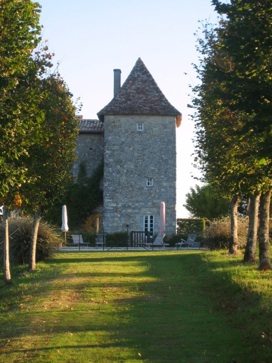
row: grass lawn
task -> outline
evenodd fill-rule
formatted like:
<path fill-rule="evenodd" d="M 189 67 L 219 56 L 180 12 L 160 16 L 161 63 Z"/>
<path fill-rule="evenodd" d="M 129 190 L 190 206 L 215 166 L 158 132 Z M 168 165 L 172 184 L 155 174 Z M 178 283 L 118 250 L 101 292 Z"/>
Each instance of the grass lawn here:
<path fill-rule="evenodd" d="M 57 253 L 54 258 L 44 263 L 39 263 L 36 272 L 29 274 L 24 265 L 12 271 L 13 285 L 8 287 L 1 283 L 0 294 L 0 362 L 63 362 L 67 363 L 104 362 L 119 362 L 242 363 L 267 363 L 272 361 L 272 272 L 259 273 L 254 265 L 244 265 L 240 263 L 241 257 L 228 257 L 221 252 L 173 251 L 147 252 L 97 252 Z"/>

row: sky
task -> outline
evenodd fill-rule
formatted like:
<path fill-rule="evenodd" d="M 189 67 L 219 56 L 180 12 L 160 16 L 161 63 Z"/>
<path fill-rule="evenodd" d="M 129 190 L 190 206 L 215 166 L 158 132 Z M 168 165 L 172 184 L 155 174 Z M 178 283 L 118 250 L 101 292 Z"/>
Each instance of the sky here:
<path fill-rule="evenodd" d="M 189 213 L 183 206 L 190 188 L 202 183 L 195 179 L 201 176 L 197 169 L 193 167 L 193 158 L 194 146 L 192 140 L 194 136 L 194 123 L 190 116 L 193 111 L 186 106 L 191 102 L 191 92 L 190 85 L 196 85 L 197 81 L 195 72 L 192 64 L 198 62 L 198 54 L 196 50 L 196 32 L 202 21 L 216 22 L 216 14 L 210 0 L 66 0 L 36 0 L 42 5 L 40 22 L 43 27 L 42 36 L 48 43 L 50 52 L 55 54 L 55 65 L 74 96 L 74 100 L 80 99 L 83 106 L 80 113 L 84 118 L 97 119 L 97 113 L 113 99 L 113 69 L 121 69 L 121 84 L 125 81 L 139 57 L 140 57 L 155 80 L 157 84 L 170 103 L 182 113 L 183 117 L 182 124 L 177 130 L 177 218 L 183 218 L 189 217 Z"/>

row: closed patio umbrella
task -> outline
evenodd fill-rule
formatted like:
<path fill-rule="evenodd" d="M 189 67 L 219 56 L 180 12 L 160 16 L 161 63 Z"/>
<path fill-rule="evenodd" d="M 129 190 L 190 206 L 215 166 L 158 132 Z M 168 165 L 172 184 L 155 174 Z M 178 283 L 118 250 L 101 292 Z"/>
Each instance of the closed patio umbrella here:
<path fill-rule="evenodd" d="M 160 236 L 164 237 L 165 233 L 165 202 L 161 201 L 160 206 L 160 226 L 159 230 Z"/>
<path fill-rule="evenodd" d="M 63 205 L 62 208 L 62 224 L 61 229 L 64 233 L 65 237 L 65 244 L 66 242 L 66 231 L 67 233 L 69 229 L 68 224 L 68 220 L 67 209 L 66 205 Z"/>

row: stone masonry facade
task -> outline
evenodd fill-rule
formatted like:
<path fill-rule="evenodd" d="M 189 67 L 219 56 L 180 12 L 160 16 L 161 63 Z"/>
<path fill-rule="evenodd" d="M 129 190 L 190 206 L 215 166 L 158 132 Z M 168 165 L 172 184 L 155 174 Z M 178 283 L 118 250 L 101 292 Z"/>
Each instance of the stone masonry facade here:
<path fill-rule="evenodd" d="M 118 85 L 118 78 L 115 73 L 115 87 L 113 100 L 103 109 L 98 114 L 100 120 L 80 120 L 80 131 L 77 144 L 78 159 L 74 167 L 74 175 L 77 174 L 79 163 L 84 161 L 89 176 L 99 164 L 104 160 L 104 172 L 103 187 L 104 201 L 101 207 L 101 231 L 108 233 L 131 231 L 149 231 L 155 236 L 159 230 L 161 200 L 165 202 L 166 210 L 165 233 L 171 235 L 176 233 L 176 127 L 180 124 L 181 114 L 167 101 L 143 63 L 139 57 L 134 68 L 122 87 Z"/>
<path fill-rule="evenodd" d="M 74 164 L 73 171 L 73 176 L 78 176 L 79 166 L 82 161 L 85 165 L 87 175 L 91 176 L 99 165 L 103 162 L 104 154 L 104 140 L 103 131 L 100 126 L 99 130 L 93 131 L 95 124 L 100 123 L 98 120 L 86 120 L 80 119 L 79 127 L 80 131 L 79 136 L 77 140 L 76 149 L 77 158 Z M 87 129 L 86 125 L 90 126 Z"/>
<path fill-rule="evenodd" d="M 104 165 L 104 229 L 118 231 L 125 230 L 127 223 L 131 230 L 139 231 L 143 229 L 144 217 L 154 215 L 154 232 L 159 230 L 159 222 L 160 202 L 165 201 L 167 210 L 166 219 L 166 233 L 175 234 L 176 222 L 175 208 L 176 198 L 176 179 L 175 118 L 158 116 L 106 116 L 104 123 L 104 138 L 105 142 Z M 136 129 L 140 123 L 144 127 L 141 132 Z"/>

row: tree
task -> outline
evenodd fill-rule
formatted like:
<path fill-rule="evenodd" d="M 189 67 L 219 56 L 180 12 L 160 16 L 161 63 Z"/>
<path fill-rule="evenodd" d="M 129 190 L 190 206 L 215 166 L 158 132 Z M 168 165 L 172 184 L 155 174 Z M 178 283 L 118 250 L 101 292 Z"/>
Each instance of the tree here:
<path fill-rule="evenodd" d="M 18 189 L 27 179 L 26 174 L 27 170 L 23 161 L 28 157 L 28 150 L 39 134 L 37 130 L 42 116 L 37 108 L 37 99 L 36 94 L 32 87 L 27 87 L 27 80 L 32 73 L 33 69 L 33 64 L 31 56 L 33 50 L 39 42 L 41 28 L 39 24 L 39 18 L 40 8 L 38 4 L 28 0 L 2 0 L 0 3 L 0 156 L 0 203 L 5 204 L 6 214 L 8 205 L 10 205 Z M 8 218 L 4 218 L 6 230 L 4 240 L 4 270 L 9 283 L 11 279 L 9 268 L 8 243 Z"/>
<path fill-rule="evenodd" d="M 249 226 L 248 231 L 247 242 L 245 250 L 243 262 L 255 262 L 256 256 L 257 239 L 258 229 L 258 219 L 259 221 L 258 215 L 260 199 L 260 195 L 261 194 L 257 193 L 255 194 L 250 196 L 249 217 Z"/>
<path fill-rule="evenodd" d="M 0 4 L 0 63 L 1 67 L 0 74 L 0 175 L 1 182 L 0 189 L 0 202 L 5 204 L 7 208 L 11 206 L 15 195 L 19 194 L 23 199 L 25 210 L 35 212 L 33 231 L 32 250 L 30 261 L 30 269 L 35 269 L 36 239 L 41 212 L 63 194 L 71 173 L 71 165 L 74 160 L 75 139 L 77 135 L 77 121 L 75 115 L 75 108 L 71 99 L 72 96 L 64 82 L 58 74 L 50 75 L 51 60 L 52 56 L 45 44 L 39 47 L 41 27 L 39 21 L 40 5 L 29 0 L 2 0 Z"/>
<path fill-rule="evenodd" d="M 251 150 L 244 154 L 245 160 L 251 161 L 251 169 L 254 175 L 255 188 L 251 186 L 251 195 L 261 192 L 260 215 L 269 219 L 269 209 L 263 212 L 263 208 L 269 208 L 270 191 L 272 184 L 272 139 L 271 122 L 272 104 L 271 100 L 272 88 L 272 66 L 271 62 L 272 50 L 271 38 L 272 34 L 272 4 L 270 0 L 259 1 L 235 0 L 228 4 L 224 4 L 217 0 L 213 0 L 217 11 L 227 19 L 227 27 L 225 28 L 222 45 L 225 51 L 234 60 L 234 67 L 231 73 L 230 81 L 226 83 L 226 90 L 232 93 L 233 101 L 228 107 L 233 111 L 246 114 L 250 117 L 243 125 L 240 135 L 246 135 L 250 141 Z M 259 233 L 260 253 L 260 268 L 264 268 L 264 254 L 266 258 L 266 268 L 271 268 L 269 253 L 269 244 L 263 242 L 261 236 L 265 236 L 268 223 L 260 217 Z M 268 250 L 260 252 L 263 248 Z M 226 105 L 225 100 L 221 101 Z M 247 170 L 250 170 L 247 164 Z"/>
<path fill-rule="evenodd" d="M 229 253 L 236 253 L 238 244 L 238 230 L 237 216 L 238 198 L 242 191 L 242 187 L 245 178 L 244 174 L 240 171 L 241 155 L 239 145 L 245 143 L 237 134 L 243 122 L 243 118 L 222 105 L 222 98 L 225 97 L 231 100 L 231 94 L 225 94 L 225 84 L 228 77 L 229 70 L 232 66 L 225 54 L 221 52 L 220 43 L 221 45 L 220 34 L 217 29 L 210 28 L 209 24 L 206 24 L 204 30 L 205 40 L 199 39 L 199 50 L 203 55 L 200 65 L 195 67 L 202 83 L 193 89 L 195 96 L 193 100 L 193 106 L 198 110 L 194 116 L 196 131 L 196 137 L 195 141 L 196 151 L 196 162 L 198 162 L 209 184 L 221 192 L 222 196 L 229 200 L 231 208 L 231 242 L 229 248 Z M 225 27 L 224 20 L 220 26 Z"/>
<path fill-rule="evenodd" d="M 29 0 L 2 0 L 0 6 L 0 22 L 1 26 L 0 35 L 0 60 L 1 64 L 0 71 L 0 147 L 1 154 L 0 163 L 0 198 L 3 200 L 11 188 L 15 188 L 25 181 L 26 170 L 24 164 L 20 160 L 28 155 L 28 148 L 33 142 L 33 135 L 32 130 L 37 128 L 38 124 L 36 114 L 36 100 L 35 93 L 31 87 L 26 87 L 25 78 L 29 75 L 32 64 L 31 59 L 31 53 L 38 43 L 41 29 L 39 25 L 39 5 Z"/>
<path fill-rule="evenodd" d="M 262 194 L 260 200 L 260 224 L 258 232 L 259 244 L 259 269 L 264 270 L 271 269 L 270 256 L 270 249 L 269 226 L 269 219 L 270 203 L 272 187 L 267 192 Z"/>
<path fill-rule="evenodd" d="M 271 49 L 272 20 L 271 1 L 262 1 L 234 0 L 229 4 L 223 4 L 219 1 L 213 1 L 217 11 L 222 17 L 217 28 L 209 29 L 207 25 L 204 31 L 205 39 L 200 41 L 199 49 L 202 55 L 200 66 L 196 68 L 202 83 L 194 90 L 197 95 L 193 102 L 198 111 L 197 116 L 197 158 L 200 160 L 208 181 L 222 185 L 227 192 L 235 198 L 242 193 L 250 196 L 259 193 L 266 193 L 271 186 L 271 124 L 270 120 L 271 110 L 270 96 L 271 92 Z M 232 210 L 234 218 L 236 212 Z"/>
<path fill-rule="evenodd" d="M 38 229 L 42 214 L 47 212 L 52 206 L 62 198 L 66 190 L 72 179 L 71 171 L 75 156 L 76 138 L 78 134 L 78 121 L 75 114 L 76 108 L 73 103 L 72 96 L 65 83 L 59 74 L 53 74 L 40 80 L 40 91 L 41 97 L 40 108 L 44 114 L 44 119 L 42 125 L 43 130 L 41 142 L 35 144 L 29 149 L 30 156 L 27 162 L 29 178 L 32 178 L 32 183 L 25 184 L 21 189 L 25 202 L 25 209 L 29 211 L 34 211 L 34 219 L 31 250 L 29 265 L 29 270 L 34 270 L 36 267 L 36 246 Z"/>
<path fill-rule="evenodd" d="M 205 218 L 209 219 L 209 220 L 229 215 L 229 202 L 225 197 L 220 195 L 220 190 L 208 184 L 201 187 L 196 185 L 195 189 L 190 187 L 190 193 L 186 193 L 186 203 L 184 206 L 191 214 L 193 217 L 200 218 Z"/>
<path fill-rule="evenodd" d="M 4 206 L 3 211 L 3 216 L 4 234 L 4 238 L 3 255 L 4 259 L 3 263 L 4 267 L 4 280 L 6 284 L 10 284 L 11 282 L 10 260 L 9 251 L 9 230 L 8 217 L 6 212 L 6 208 Z"/>

